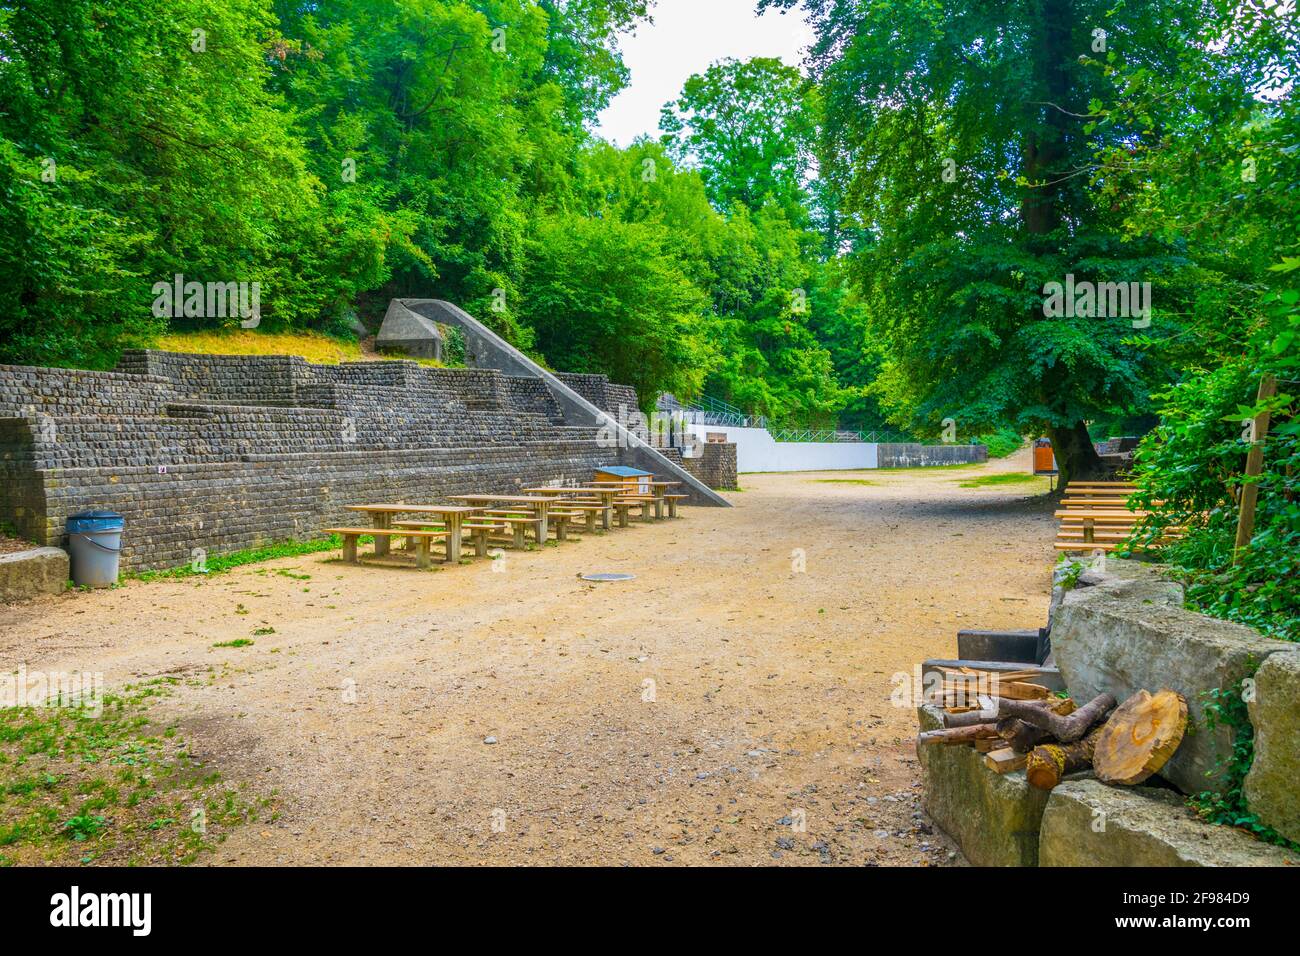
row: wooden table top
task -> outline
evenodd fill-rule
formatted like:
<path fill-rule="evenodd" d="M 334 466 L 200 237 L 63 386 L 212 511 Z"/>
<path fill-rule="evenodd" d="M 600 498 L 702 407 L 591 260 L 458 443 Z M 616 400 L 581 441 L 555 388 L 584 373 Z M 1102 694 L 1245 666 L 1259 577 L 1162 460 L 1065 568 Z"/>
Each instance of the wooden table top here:
<path fill-rule="evenodd" d="M 589 494 L 594 492 L 605 493 L 616 490 L 611 488 L 601 487 L 537 487 L 533 488 L 524 489 L 525 492 L 543 494 L 556 494 L 560 493 L 583 494 Z"/>
<path fill-rule="evenodd" d="M 446 496 L 452 500 L 472 502 L 494 502 L 498 501 L 532 503 L 550 503 L 553 499 L 547 497 L 532 495 L 518 495 L 502 494 L 498 495 L 486 494 L 473 494 L 469 495 L 452 495 Z"/>
<path fill-rule="evenodd" d="M 437 514 L 464 514 L 476 512 L 483 509 L 464 505 L 418 505 L 396 504 L 368 504 L 366 505 L 347 506 L 346 510 L 375 513 L 414 513 Z"/>

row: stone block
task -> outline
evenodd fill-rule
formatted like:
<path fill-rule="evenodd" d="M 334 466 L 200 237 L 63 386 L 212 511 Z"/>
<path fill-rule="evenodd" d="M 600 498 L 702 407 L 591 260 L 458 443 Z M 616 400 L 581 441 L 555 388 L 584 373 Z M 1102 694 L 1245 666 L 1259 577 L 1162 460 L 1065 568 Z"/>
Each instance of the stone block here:
<path fill-rule="evenodd" d="M 1255 698 L 1248 703 L 1250 720 L 1254 728 L 1255 759 L 1245 781 L 1245 793 L 1248 807 L 1261 821 L 1292 841 L 1300 842 L 1300 647 L 1291 652 L 1272 654 L 1255 674 Z"/>
<path fill-rule="evenodd" d="M 65 589 L 69 576 L 69 559 L 67 553 L 61 549 L 52 547 L 41 547 L 33 549 L 0 555 L 0 603 L 9 603 L 27 600 L 41 594 L 59 594 Z"/>
<path fill-rule="evenodd" d="M 1038 862 L 1039 829 L 1048 794 L 1029 785 L 1023 772 L 996 775 L 984 765 L 982 754 L 967 746 L 926 745 L 918 748 L 924 783 L 924 807 L 935 823 L 957 842 L 968 861 L 977 866 L 1035 866 Z M 917 709 L 922 731 L 937 729 L 943 725 L 937 709 L 929 704 Z"/>
<path fill-rule="evenodd" d="M 1054 617 L 1051 635 L 1054 657 L 1069 691 L 1077 701 L 1108 691 L 1121 702 L 1139 690 L 1174 689 L 1188 700 L 1189 730 L 1177 752 L 1159 774 L 1187 795 L 1222 785 L 1225 765 L 1232 752 L 1233 731 L 1224 725 L 1210 730 L 1204 724 L 1203 693 L 1216 688 L 1235 688 L 1272 654 L 1295 649 L 1295 645 L 1265 638 L 1249 627 L 1204 616 L 1184 608 L 1182 588 L 1159 577 L 1157 571 L 1127 562 L 1111 560 L 1100 584 L 1068 591 Z"/>
<path fill-rule="evenodd" d="M 1042 817 L 1037 849 L 1040 866 L 1175 867 L 1214 866 L 1277 866 L 1300 865 L 1300 854 L 1260 842 L 1243 831 L 1204 822 L 1185 806 L 1184 798 L 1168 789 L 1111 787 L 1092 779 L 1070 779 L 1053 789 Z"/>

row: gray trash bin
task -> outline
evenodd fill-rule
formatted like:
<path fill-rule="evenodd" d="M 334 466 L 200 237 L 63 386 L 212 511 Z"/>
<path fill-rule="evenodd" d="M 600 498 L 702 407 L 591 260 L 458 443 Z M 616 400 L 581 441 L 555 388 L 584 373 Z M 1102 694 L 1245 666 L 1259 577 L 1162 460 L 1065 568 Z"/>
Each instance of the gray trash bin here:
<path fill-rule="evenodd" d="M 90 511 L 71 516 L 66 520 L 66 530 L 69 535 L 71 574 L 74 585 L 99 588 L 111 586 L 117 582 L 124 519 L 122 515 L 108 511 Z"/>

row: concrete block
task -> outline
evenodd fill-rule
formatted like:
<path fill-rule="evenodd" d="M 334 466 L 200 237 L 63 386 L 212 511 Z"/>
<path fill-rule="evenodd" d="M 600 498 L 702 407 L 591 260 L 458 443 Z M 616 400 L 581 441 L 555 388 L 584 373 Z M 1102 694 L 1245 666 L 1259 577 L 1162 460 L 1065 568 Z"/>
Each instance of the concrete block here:
<path fill-rule="evenodd" d="M 1023 772 L 996 775 L 983 764 L 983 755 L 966 746 L 927 745 L 918 748 L 924 783 L 924 807 L 934 822 L 958 843 L 967 859 L 976 866 L 1037 866 L 1040 821 L 1047 802 L 1048 793 L 1030 787 Z M 922 730 L 938 729 L 942 724 L 938 709 L 926 704 L 917 710 Z"/>
<path fill-rule="evenodd" d="M 1255 757 L 1245 783 L 1245 793 L 1248 807 L 1261 821 L 1293 841 L 1300 842 L 1300 647 L 1291 652 L 1272 654 L 1255 674 L 1255 698 L 1247 704 L 1254 731 Z"/>
<path fill-rule="evenodd" d="M 1277 866 L 1300 865 L 1300 854 L 1259 842 L 1243 831 L 1204 822 L 1185 806 L 1183 797 L 1166 789 L 1109 787 L 1093 779 L 1067 780 L 1053 790 L 1042 816 L 1038 845 L 1040 866 L 1192 867 L 1197 866 Z"/>
<path fill-rule="evenodd" d="M 1054 657 L 1071 696 L 1080 701 L 1108 691 L 1121 702 L 1142 688 L 1153 692 L 1166 687 L 1182 693 L 1188 703 L 1189 733 L 1160 775 L 1187 795 L 1222 785 L 1224 764 L 1232 753 L 1233 735 L 1230 727 L 1205 728 L 1202 694 L 1215 688 L 1235 688 L 1272 654 L 1295 650 L 1295 645 L 1265 638 L 1249 627 L 1208 617 L 1184 608 L 1182 587 L 1158 577 L 1158 571 L 1128 562 L 1110 560 L 1101 583 L 1067 592 L 1054 619 L 1051 636 Z"/>
<path fill-rule="evenodd" d="M 0 603 L 24 601 L 41 594 L 59 594 L 65 589 L 69 576 L 69 559 L 67 553 L 56 547 L 42 547 L 28 550 L 0 555 Z"/>
<path fill-rule="evenodd" d="M 376 346 L 381 349 L 392 349 L 417 358 L 442 359 L 443 336 L 435 322 L 406 308 L 400 299 L 392 299 L 376 338 Z"/>

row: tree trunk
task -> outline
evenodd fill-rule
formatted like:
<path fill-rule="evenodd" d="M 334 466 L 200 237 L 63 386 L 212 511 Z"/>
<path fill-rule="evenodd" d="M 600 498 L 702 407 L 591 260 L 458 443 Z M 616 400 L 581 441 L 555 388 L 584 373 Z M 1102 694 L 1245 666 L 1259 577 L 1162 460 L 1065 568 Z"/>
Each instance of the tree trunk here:
<path fill-rule="evenodd" d="M 1048 428 L 1048 436 L 1051 440 L 1059 474 L 1058 487 L 1064 489 L 1070 480 L 1098 480 L 1106 477 L 1105 468 L 1091 440 L 1085 423 L 1078 422 L 1071 426 L 1056 426 Z"/>
<path fill-rule="evenodd" d="M 969 744 L 980 738 L 993 738 L 998 736 L 995 724 L 990 722 L 962 727 L 930 731 L 919 733 L 917 739 L 918 744 Z"/>
<path fill-rule="evenodd" d="M 1051 738 L 1051 734 L 1042 728 L 1036 727 L 1016 717 L 1008 717 L 1000 719 L 997 723 L 996 727 L 999 737 L 1006 742 L 1013 751 L 1023 754 L 1029 752 L 1037 745 Z"/>
<path fill-rule="evenodd" d="M 1165 689 L 1154 694 L 1141 690 L 1122 704 L 1101 729 L 1093 757 L 1098 779 L 1107 784 L 1135 785 L 1141 783 L 1164 766 L 1178 748 L 1184 736 L 1188 719 L 1185 699 L 1175 691 Z"/>

